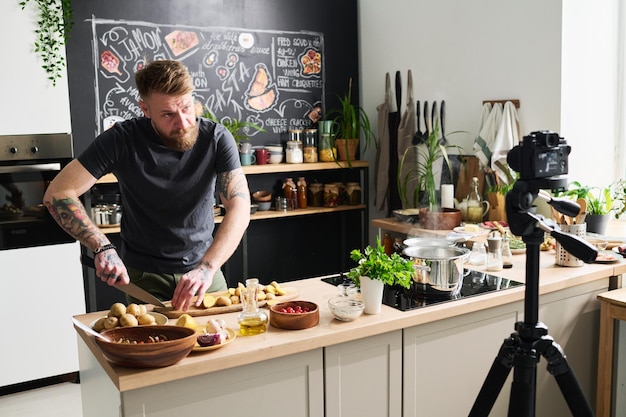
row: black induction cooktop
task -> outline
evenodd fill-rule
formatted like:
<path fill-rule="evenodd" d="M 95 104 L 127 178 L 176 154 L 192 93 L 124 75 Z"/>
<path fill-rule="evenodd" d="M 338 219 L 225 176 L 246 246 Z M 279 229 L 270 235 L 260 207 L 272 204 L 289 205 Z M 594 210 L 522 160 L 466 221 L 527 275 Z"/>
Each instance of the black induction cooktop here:
<path fill-rule="evenodd" d="M 523 285 L 523 283 L 478 271 L 470 270 L 465 270 L 462 287 L 459 294 L 453 297 L 447 295 L 429 294 L 423 294 L 412 289 L 407 289 L 397 286 L 385 286 L 383 297 L 384 304 L 402 311 L 405 311 L 437 304 L 480 295 L 487 292 L 500 291 Z M 337 285 L 350 281 L 342 274 L 322 278 L 323 281 L 333 285 Z"/>

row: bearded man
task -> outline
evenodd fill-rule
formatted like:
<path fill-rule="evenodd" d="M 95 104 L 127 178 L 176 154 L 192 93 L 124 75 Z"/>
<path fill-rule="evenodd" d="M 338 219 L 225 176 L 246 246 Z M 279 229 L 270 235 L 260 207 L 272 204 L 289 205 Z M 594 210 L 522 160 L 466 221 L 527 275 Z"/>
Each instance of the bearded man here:
<path fill-rule="evenodd" d="M 179 61 L 163 60 L 152 62 L 136 73 L 135 80 L 144 117 L 129 120 L 116 124 L 101 134 L 79 157 L 68 164 L 50 184 L 44 196 L 44 203 L 59 225 L 94 253 L 96 276 L 109 285 L 124 285 L 131 281 L 162 300 L 171 300 L 175 309 L 187 311 L 195 295 L 200 306 L 205 292 L 223 291 L 228 287 L 221 268 L 236 249 L 249 223 L 250 215 L 250 194 L 246 178 L 242 170 L 234 137 L 220 124 L 195 116 L 192 77 Z M 119 253 L 106 236 L 89 218 L 79 198 L 93 186 L 99 178 L 111 172 L 117 177 L 123 204 L 120 236 L 122 243 Z M 227 211 L 214 237 L 214 205 L 216 190 Z M 138 301 L 127 297 L 128 303 Z"/>

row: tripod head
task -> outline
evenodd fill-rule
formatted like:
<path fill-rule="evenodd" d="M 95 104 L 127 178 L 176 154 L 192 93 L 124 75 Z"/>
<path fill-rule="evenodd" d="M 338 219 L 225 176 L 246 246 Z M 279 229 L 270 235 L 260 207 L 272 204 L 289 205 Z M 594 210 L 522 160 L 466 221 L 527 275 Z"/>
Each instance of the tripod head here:
<path fill-rule="evenodd" d="M 566 251 L 586 263 L 591 263 L 596 259 L 597 250 L 593 245 L 578 237 L 568 233 L 562 232 L 560 227 L 553 221 L 532 213 L 528 211 L 537 197 L 544 199 L 559 212 L 568 216 L 574 217 L 580 212 L 580 206 L 575 202 L 565 199 L 556 199 L 541 191 L 545 189 L 556 190 L 563 190 L 567 185 L 567 160 L 571 147 L 565 144 L 565 140 L 553 132 L 542 131 L 533 133 L 524 137 L 522 143 L 512 149 L 507 156 L 507 161 L 512 168 L 520 173 L 520 178 L 506 196 L 506 205 L 507 219 L 512 233 L 521 237 L 527 244 L 538 245 L 543 241 L 544 232 L 550 233 L 563 247 Z"/>

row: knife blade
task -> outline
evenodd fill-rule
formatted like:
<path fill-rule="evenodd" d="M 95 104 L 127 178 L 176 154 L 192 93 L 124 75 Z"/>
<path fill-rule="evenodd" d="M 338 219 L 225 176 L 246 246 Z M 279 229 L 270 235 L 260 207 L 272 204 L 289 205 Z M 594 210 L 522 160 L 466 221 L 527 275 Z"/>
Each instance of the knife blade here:
<path fill-rule="evenodd" d="M 161 307 L 166 307 L 164 303 L 153 295 L 147 291 L 139 287 L 132 282 L 126 285 L 114 285 L 113 287 L 141 301 Z M 94 262 L 94 258 L 91 257 L 85 254 L 81 254 L 81 264 L 85 266 L 90 268 L 95 269 Z"/>

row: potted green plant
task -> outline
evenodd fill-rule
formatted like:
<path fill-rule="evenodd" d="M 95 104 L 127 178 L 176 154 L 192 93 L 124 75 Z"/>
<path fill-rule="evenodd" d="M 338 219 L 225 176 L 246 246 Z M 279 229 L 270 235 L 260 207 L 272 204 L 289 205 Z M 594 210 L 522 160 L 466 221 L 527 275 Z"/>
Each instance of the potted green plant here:
<path fill-rule="evenodd" d="M 561 191 L 554 194 L 559 197 L 568 197 L 574 200 L 582 198 L 586 201 L 586 215 L 587 232 L 593 232 L 603 234 L 611 214 L 618 218 L 626 211 L 626 180 L 619 179 L 605 187 L 584 185 L 578 181 L 574 181 L 568 184 L 567 190 Z"/>
<path fill-rule="evenodd" d="M 405 288 L 410 288 L 414 271 L 412 261 L 406 259 L 395 253 L 387 255 L 379 237 L 376 238 L 376 247 L 368 246 L 362 251 L 355 249 L 351 251 L 350 256 L 353 261 L 357 262 L 357 266 L 353 268 L 348 272 L 347 277 L 360 287 L 365 307 L 363 311 L 367 314 L 378 314 L 381 310 L 383 290 L 385 284 L 390 286 L 399 285 Z"/>
<path fill-rule="evenodd" d="M 259 132 L 265 132 L 265 129 L 262 128 L 254 123 L 243 121 L 229 117 L 225 117 L 220 120 L 206 107 L 201 117 L 203 117 L 223 125 L 232 134 L 238 146 L 243 141 L 250 141 L 249 132 L 251 130 Z"/>
<path fill-rule="evenodd" d="M 438 125 L 438 120 L 436 120 L 434 129 L 422 144 L 412 145 L 405 149 L 398 165 L 397 184 L 400 197 L 405 208 L 420 208 L 420 225 L 430 229 L 451 229 L 461 223 L 461 213 L 459 209 L 440 208 L 435 177 L 436 170 L 435 166 L 438 160 L 443 159 L 452 174 L 452 165 L 448 153 L 449 149 L 455 149 L 462 155 L 462 149 L 457 145 L 451 145 L 443 144 L 441 139 L 437 137 Z"/>
<path fill-rule="evenodd" d="M 343 96 L 338 96 L 340 107 L 330 110 L 327 116 L 333 123 L 333 132 L 335 136 L 335 143 L 338 152 L 339 160 L 344 161 L 351 167 L 351 161 L 355 160 L 362 133 L 365 141 L 364 151 L 370 146 L 371 139 L 377 147 L 378 146 L 376 138 L 371 128 L 370 121 L 366 113 L 362 107 L 352 103 L 352 78 L 350 78 L 348 92 Z"/>

